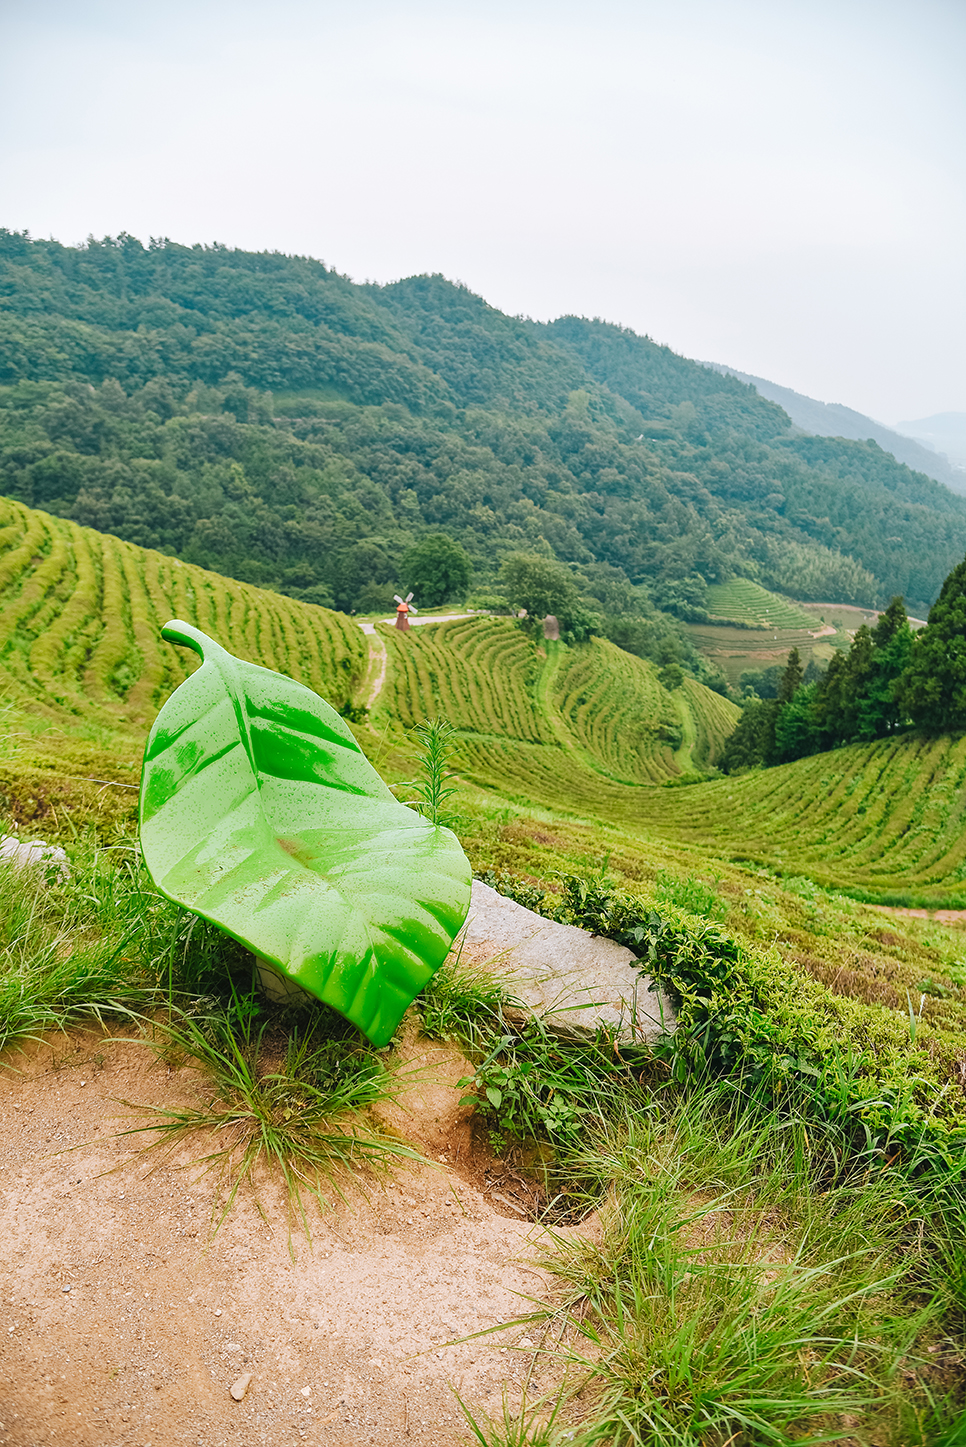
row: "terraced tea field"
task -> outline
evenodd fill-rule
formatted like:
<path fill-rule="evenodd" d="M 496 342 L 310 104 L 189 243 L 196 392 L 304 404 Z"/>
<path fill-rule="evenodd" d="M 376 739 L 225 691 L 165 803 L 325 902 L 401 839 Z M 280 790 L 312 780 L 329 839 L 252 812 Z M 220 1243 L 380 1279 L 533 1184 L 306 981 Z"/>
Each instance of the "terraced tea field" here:
<path fill-rule="evenodd" d="M 910 892 L 939 899 L 966 892 L 966 737 L 930 739 L 907 735 L 870 744 L 858 744 L 777 768 L 661 794 L 651 807 L 649 824 L 664 837 L 806 875 L 820 883 L 879 892 Z"/>
<path fill-rule="evenodd" d="M 966 896 L 966 738 L 925 741 L 912 736 L 844 749 L 765 772 L 678 788 L 655 787 L 712 762 L 738 716 L 734 706 L 691 679 L 669 694 L 650 665 L 599 639 L 584 648 L 537 648 L 509 619 L 473 618 L 419 628 L 404 636 L 380 627 L 388 666 L 374 721 L 402 742 L 401 729 L 436 713 L 448 717 L 460 731 L 460 774 L 503 798 L 618 827 L 631 835 L 721 858 L 754 861 L 830 885 L 943 901 Z M 19 718 L 33 738 L 20 763 L 44 754 L 47 767 L 82 741 L 132 769 L 159 704 L 196 665 L 194 656 L 162 642 L 158 630 L 170 616 L 181 616 L 210 632 L 238 655 L 300 678 L 336 704 L 358 701 L 368 662 L 366 637 L 351 619 L 231 580 L 0 499 L 0 705 L 5 723 L 0 754 L 7 792 Z"/>
<path fill-rule="evenodd" d="M 5 705 L 55 730 L 92 738 L 105 745 L 121 736 L 140 745 L 162 701 L 199 663 L 194 654 L 163 642 L 159 628 L 177 616 L 207 631 L 238 656 L 299 678 L 340 707 L 352 694 L 364 674 L 367 658 L 363 635 L 349 618 L 234 581 L 0 498 L 0 696 Z"/>
<path fill-rule="evenodd" d="M 680 788 L 653 787 L 714 759 L 737 715 L 733 705 L 690 679 L 672 694 L 660 687 L 654 668 L 600 640 L 587 648 L 551 650 L 544 659 L 509 620 L 481 619 L 430 626 L 401 638 L 386 629 L 390 660 L 387 705 L 407 725 L 440 710 L 459 728 L 461 774 L 506 798 L 620 826 L 633 835 L 690 847 L 706 855 L 758 863 L 838 888 L 855 888 L 877 894 L 902 893 L 939 901 L 966 894 L 966 738 L 928 741 L 911 735 L 839 750 L 782 767 Z"/>
<path fill-rule="evenodd" d="M 813 621 L 805 611 L 793 601 L 771 592 L 749 579 L 735 578 L 725 583 L 708 585 L 709 611 L 715 620 L 732 620 L 750 627 L 777 629 L 808 629 L 814 627 Z"/>
<path fill-rule="evenodd" d="M 573 650 L 556 645 L 538 649 L 511 620 L 494 618 L 476 618 L 418 628 L 401 637 L 392 629 L 382 630 L 390 652 L 390 668 L 381 706 L 406 727 L 439 712 L 458 728 L 487 783 L 516 776 L 521 772 L 507 757 L 507 746 L 525 751 L 524 778 L 542 777 L 554 798 L 577 786 L 585 800 L 606 783 L 626 785 L 658 784 L 712 760 L 739 716 L 734 705 L 691 679 L 671 694 L 659 683 L 655 667 L 599 639 Z"/>

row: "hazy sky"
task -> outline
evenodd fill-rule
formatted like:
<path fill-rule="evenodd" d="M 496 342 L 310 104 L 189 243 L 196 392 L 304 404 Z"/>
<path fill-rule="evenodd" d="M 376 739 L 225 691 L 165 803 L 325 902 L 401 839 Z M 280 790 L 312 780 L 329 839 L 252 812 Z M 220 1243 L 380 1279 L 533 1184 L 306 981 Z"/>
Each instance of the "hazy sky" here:
<path fill-rule="evenodd" d="M 721 361 L 825 400 L 843 402 L 887 422 L 966 406 L 966 0 L 606 0 L 569 4 L 564 0 L 273 1 L 181 0 L 0 0 L 0 224 L 71 243 L 117 231 L 310 254 L 361 281 L 440 270 L 506 311 L 544 319 L 570 312 L 620 321 L 692 357 Z"/>

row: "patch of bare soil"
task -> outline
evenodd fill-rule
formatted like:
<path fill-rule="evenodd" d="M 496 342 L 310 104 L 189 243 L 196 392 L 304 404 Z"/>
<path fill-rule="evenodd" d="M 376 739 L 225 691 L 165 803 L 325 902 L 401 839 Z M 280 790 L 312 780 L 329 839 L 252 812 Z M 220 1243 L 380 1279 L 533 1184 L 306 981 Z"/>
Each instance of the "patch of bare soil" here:
<path fill-rule="evenodd" d="M 240 1199 L 212 1240 L 209 1223 L 225 1194 L 215 1177 L 190 1164 L 203 1141 L 167 1160 L 135 1153 L 143 1138 L 117 1139 L 116 1131 L 140 1122 L 118 1102 L 187 1103 L 198 1077 L 170 1070 L 143 1044 L 86 1034 L 57 1038 L 12 1058 L 0 1078 L 0 1230 L 4 1244 L 0 1276 L 0 1442 L 18 1447 L 256 1447 L 288 1443 L 338 1447 L 374 1443 L 446 1447 L 471 1440 L 452 1389 L 478 1410 L 497 1412 L 504 1389 L 513 1402 L 535 1358 L 520 1327 L 454 1346 L 446 1343 L 516 1317 L 550 1292 L 551 1278 L 530 1264 L 542 1231 L 523 1217 L 526 1187 L 475 1156 L 456 1081 L 468 1068 L 455 1052 L 423 1040 L 404 1044 L 411 1084 L 397 1104 L 380 1109 L 385 1122 L 436 1160 L 436 1166 L 406 1165 L 312 1218 L 313 1241 L 288 1230 L 284 1196 L 273 1181 L 259 1188 L 263 1217 L 249 1196 Z M 553 1387 L 538 1362 L 534 1389 Z"/>
<path fill-rule="evenodd" d="M 868 906 L 878 912 L 900 917 L 926 919 L 936 923 L 961 926 L 966 925 L 966 911 L 962 910 L 911 908 L 881 905 Z"/>

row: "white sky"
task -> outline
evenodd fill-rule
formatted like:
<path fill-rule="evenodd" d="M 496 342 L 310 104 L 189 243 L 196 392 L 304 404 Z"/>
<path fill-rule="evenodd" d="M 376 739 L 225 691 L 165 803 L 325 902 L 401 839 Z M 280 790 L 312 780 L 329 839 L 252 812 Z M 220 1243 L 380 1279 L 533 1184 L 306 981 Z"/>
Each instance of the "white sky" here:
<path fill-rule="evenodd" d="M 507 312 L 545 319 L 571 312 L 622 322 L 689 356 L 724 362 L 827 401 L 843 402 L 886 422 L 966 408 L 966 0 L 513 0 L 340 0 L 164 0 L 0 0 L 0 224 L 71 243 L 117 231 L 313 254 L 360 281 L 441 270 Z"/>

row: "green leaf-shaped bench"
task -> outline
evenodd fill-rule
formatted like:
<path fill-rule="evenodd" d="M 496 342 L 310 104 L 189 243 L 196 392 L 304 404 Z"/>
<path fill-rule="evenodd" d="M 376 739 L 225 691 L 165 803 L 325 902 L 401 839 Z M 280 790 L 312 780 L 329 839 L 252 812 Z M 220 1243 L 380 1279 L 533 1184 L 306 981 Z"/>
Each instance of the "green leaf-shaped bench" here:
<path fill-rule="evenodd" d="M 147 740 L 140 795 L 140 834 L 145 863 L 159 891 L 217 925 L 351 1021 L 376 1045 L 388 1043 L 408 1005 L 440 966 L 469 911 L 471 868 L 455 836 L 399 803 L 366 759 L 341 716 L 307 687 L 267 669 L 238 660 L 193 626 L 176 619 L 161 629 L 164 639 L 191 647 L 203 663 L 165 702 Z"/>

